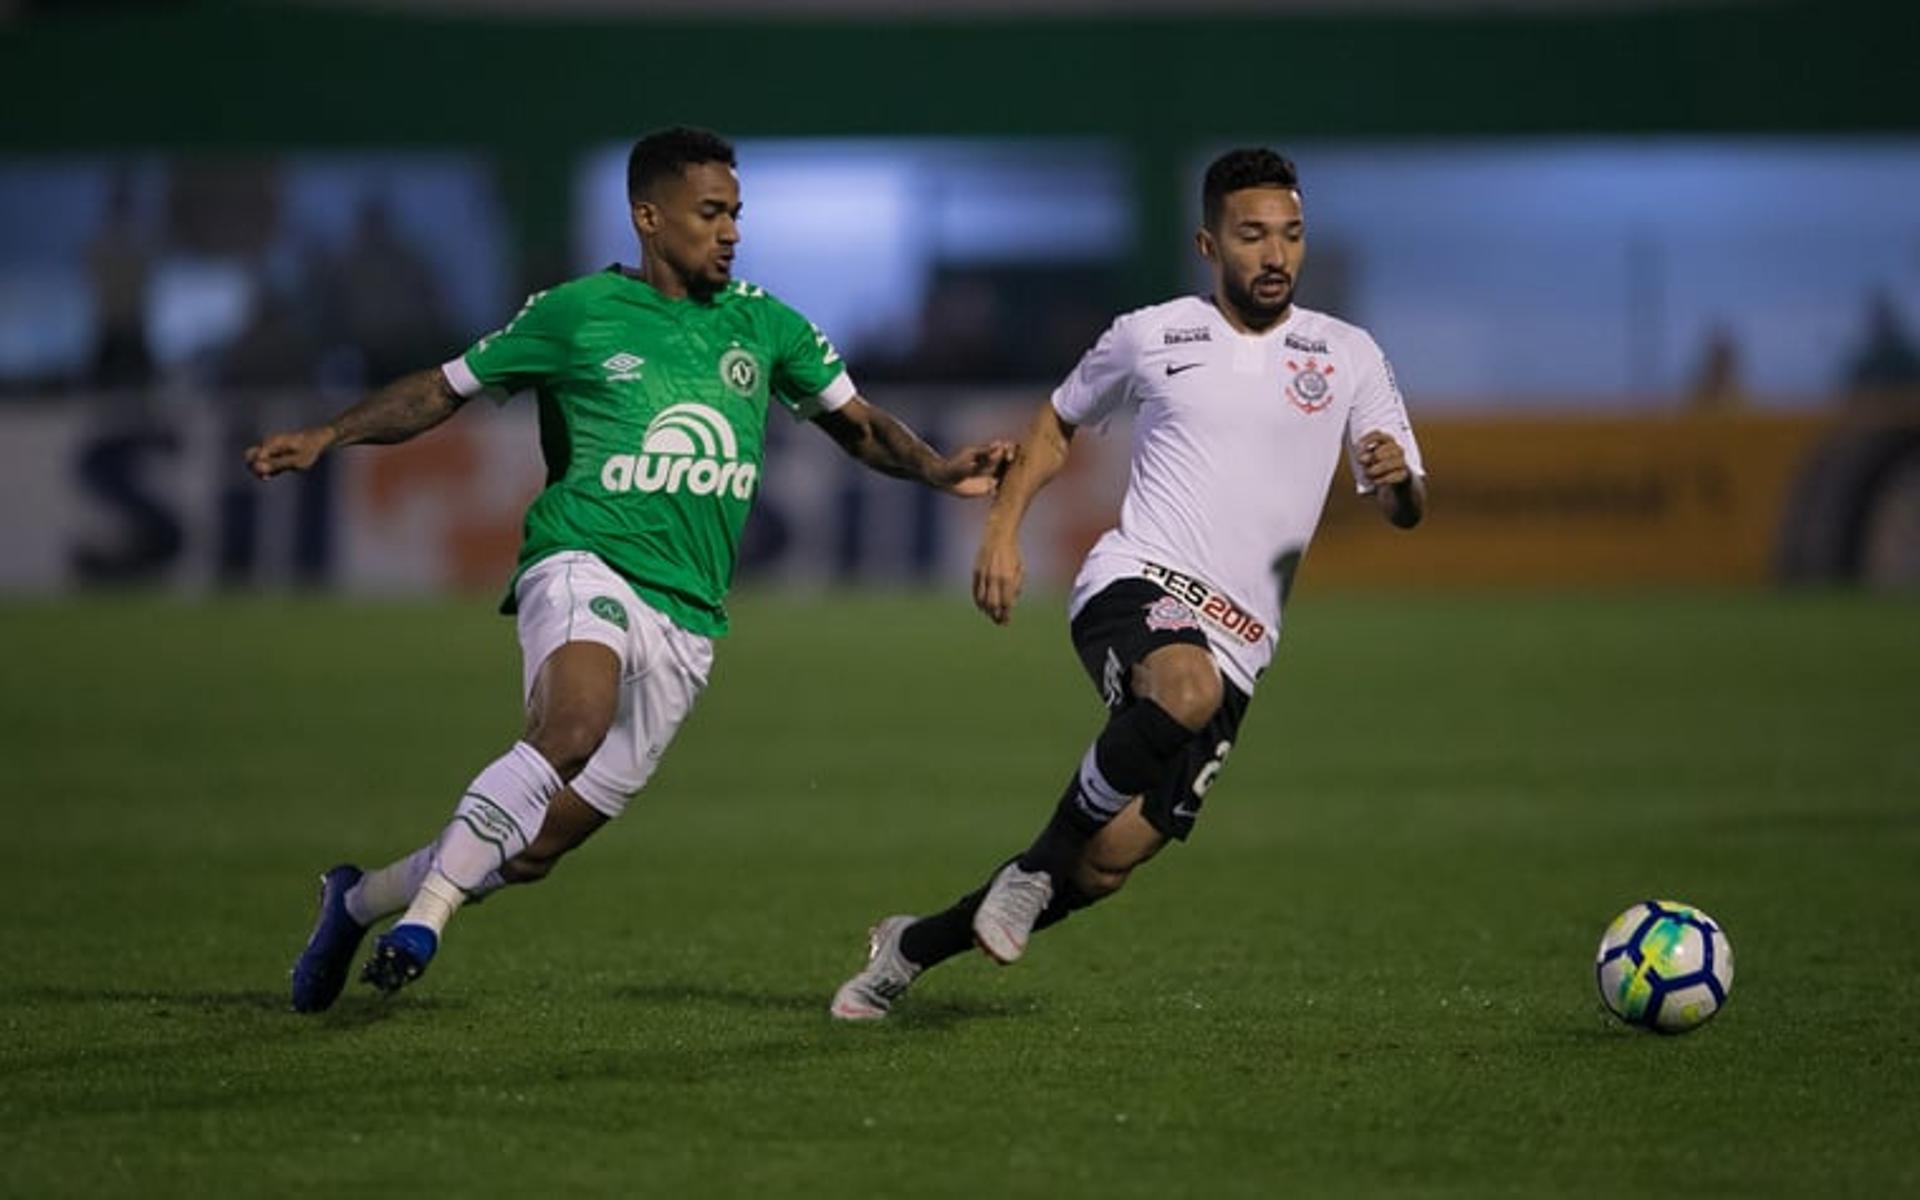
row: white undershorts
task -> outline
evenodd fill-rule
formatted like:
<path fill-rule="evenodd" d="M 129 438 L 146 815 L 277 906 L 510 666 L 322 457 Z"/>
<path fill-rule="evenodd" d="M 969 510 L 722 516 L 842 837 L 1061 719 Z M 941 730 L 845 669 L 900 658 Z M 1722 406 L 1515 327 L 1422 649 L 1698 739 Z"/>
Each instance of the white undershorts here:
<path fill-rule="evenodd" d="M 609 817 L 617 817 L 642 788 L 707 683 L 713 660 L 713 640 L 684 630 L 640 599 L 628 583 L 593 553 L 566 550 L 538 561 L 521 576 L 515 588 L 519 637 L 523 653 L 523 697 L 529 698 L 541 666 L 552 653 L 568 642 L 592 642 L 607 646 L 620 658 L 621 684 L 618 711 L 604 740 L 569 786 L 590 806 Z"/>

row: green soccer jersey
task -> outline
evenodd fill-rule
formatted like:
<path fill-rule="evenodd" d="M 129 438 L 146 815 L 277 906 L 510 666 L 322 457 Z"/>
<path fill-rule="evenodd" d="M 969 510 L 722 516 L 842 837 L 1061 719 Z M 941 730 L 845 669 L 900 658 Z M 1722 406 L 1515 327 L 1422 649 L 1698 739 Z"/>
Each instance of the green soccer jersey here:
<path fill-rule="evenodd" d="M 447 365 L 448 380 L 465 396 L 486 389 L 536 392 L 548 484 L 528 509 L 516 574 L 558 550 L 590 550 L 626 578 L 646 601 L 691 633 L 720 637 L 728 628 L 724 600 L 735 565 L 743 526 L 760 481 L 766 419 L 771 399 L 803 419 L 845 403 L 854 390 L 835 349 L 805 318 L 756 286 L 738 280 L 710 299 L 672 299 L 617 267 L 534 294 L 511 322 Z M 503 610 L 513 611 L 512 589 Z"/>

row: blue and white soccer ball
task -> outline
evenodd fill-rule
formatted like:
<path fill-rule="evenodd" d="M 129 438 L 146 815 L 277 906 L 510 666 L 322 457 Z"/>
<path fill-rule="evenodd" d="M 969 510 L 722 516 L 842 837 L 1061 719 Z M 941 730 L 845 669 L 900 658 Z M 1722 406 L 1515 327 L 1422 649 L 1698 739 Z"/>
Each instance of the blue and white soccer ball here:
<path fill-rule="evenodd" d="M 1596 979 L 1600 996 L 1610 1011 L 1629 1024 L 1666 1033 L 1684 1033 L 1705 1024 L 1726 1002 L 1735 974 L 1730 943 L 1718 923 L 1694 907 L 1670 900 L 1650 900 L 1633 905 L 1609 924 L 1596 954 Z"/>

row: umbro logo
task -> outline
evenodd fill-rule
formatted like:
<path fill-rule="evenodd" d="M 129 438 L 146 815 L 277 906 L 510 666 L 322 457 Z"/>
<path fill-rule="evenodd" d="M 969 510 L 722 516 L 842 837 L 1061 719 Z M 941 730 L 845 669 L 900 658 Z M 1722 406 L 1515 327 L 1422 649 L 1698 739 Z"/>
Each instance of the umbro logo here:
<path fill-rule="evenodd" d="M 1165 365 L 1165 374 L 1170 377 L 1206 365 L 1200 362 L 1177 364 L 1170 363 Z"/>
<path fill-rule="evenodd" d="M 607 382 L 638 381 L 641 377 L 640 369 L 646 359 L 623 351 L 615 354 L 604 361 L 601 365 L 608 373 L 606 378 Z"/>

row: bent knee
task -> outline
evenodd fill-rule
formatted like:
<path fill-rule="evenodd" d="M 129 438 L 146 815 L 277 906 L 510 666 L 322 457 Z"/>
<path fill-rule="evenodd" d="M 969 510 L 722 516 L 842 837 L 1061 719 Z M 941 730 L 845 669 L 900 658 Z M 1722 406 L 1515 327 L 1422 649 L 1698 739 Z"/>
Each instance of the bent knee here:
<path fill-rule="evenodd" d="M 538 882 L 548 877 L 558 863 L 560 856 L 533 857 L 523 853 L 503 863 L 500 869 L 502 878 L 508 883 L 517 885 Z"/>
<path fill-rule="evenodd" d="M 1198 730 L 1207 725 L 1218 711 L 1224 699 L 1223 685 L 1218 671 L 1209 662 L 1196 667 L 1183 667 L 1155 680 L 1153 700 L 1178 722 L 1192 730 Z"/>
<path fill-rule="evenodd" d="M 1100 899 L 1119 891 L 1127 882 L 1134 868 L 1139 864 L 1109 860 L 1096 860 L 1082 860 L 1075 874 L 1075 884 L 1091 899 Z"/>
<path fill-rule="evenodd" d="M 1130 871 L 1102 871 L 1091 868 L 1086 868 L 1078 873 L 1075 882 L 1081 891 L 1091 900 L 1105 899 L 1118 891 L 1126 884 Z"/>
<path fill-rule="evenodd" d="M 529 733 L 527 740 L 551 765 L 562 780 L 570 780 L 582 770 L 604 739 L 607 731 L 607 723 L 584 717 L 564 717 L 543 722 Z"/>

